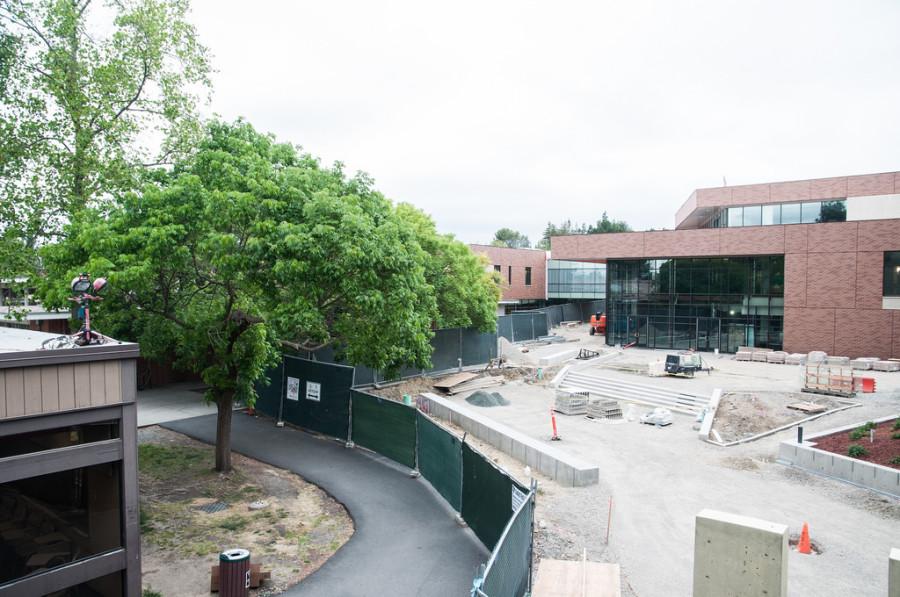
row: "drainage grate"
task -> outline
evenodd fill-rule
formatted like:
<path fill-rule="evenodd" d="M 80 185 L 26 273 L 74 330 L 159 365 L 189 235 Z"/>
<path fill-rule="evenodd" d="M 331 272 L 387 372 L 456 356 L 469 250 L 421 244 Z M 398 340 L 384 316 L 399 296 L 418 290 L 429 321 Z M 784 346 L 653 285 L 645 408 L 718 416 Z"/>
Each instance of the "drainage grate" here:
<path fill-rule="evenodd" d="M 228 508 L 228 504 L 220 501 L 216 501 L 202 506 L 198 506 L 197 509 L 207 513 L 216 513 L 224 510 Z"/>

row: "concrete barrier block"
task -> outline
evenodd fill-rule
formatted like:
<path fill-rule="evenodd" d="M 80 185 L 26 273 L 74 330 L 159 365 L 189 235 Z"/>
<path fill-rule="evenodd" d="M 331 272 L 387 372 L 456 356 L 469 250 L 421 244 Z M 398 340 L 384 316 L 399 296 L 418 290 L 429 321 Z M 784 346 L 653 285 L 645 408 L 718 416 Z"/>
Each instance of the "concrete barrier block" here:
<path fill-rule="evenodd" d="M 900 496 L 900 471 L 893 470 L 886 467 L 875 467 L 875 473 L 874 488 L 892 494 L 896 496 Z"/>
<path fill-rule="evenodd" d="M 833 459 L 831 474 L 835 476 L 843 479 L 852 480 L 852 462 L 850 459 L 836 455 Z"/>
<path fill-rule="evenodd" d="M 852 464 L 852 470 L 850 480 L 864 486 L 870 486 L 874 483 L 875 477 L 875 467 L 868 463 L 861 461 L 854 461 Z"/>
<path fill-rule="evenodd" d="M 889 580 L 888 597 L 900 597 L 900 549 L 894 548 L 890 551 L 889 562 Z"/>
<path fill-rule="evenodd" d="M 555 479 L 558 470 L 557 463 L 557 459 L 543 452 L 541 452 L 539 456 L 539 470 L 544 474 Z"/>
<path fill-rule="evenodd" d="M 572 467 L 564 463 L 559 463 L 557 464 L 555 481 L 563 486 L 568 487 L 575 486 L 575 472 Z"/>
<path fill-rule="evenodd" d="M 801 449 L 797 451 L 797 456 L 796 465 L 806 468 L 812 468 L 814 460 L 814 454 L 813 450 L 805 449 Z"/>
<path fill-rule="evenodd" d="M 798 448 L 796 444 L 791 442 L 780 442 L 779 449 L 778 459 L 791 464 L 795 464 L 797 460 L 797 454 Z"/>
<path fill-rule="evenodd" d="M 599 468 L 587 468 L 585 469 L 574 469 L 574 486 L 579 487 L 587 486 L 599 483 Z"/>
<path fill-rule="evenodd" d="M 693 597 L 758 597 L 763 594 L 769 597 L 787 597 L 788 526 L 743 516 L 705 509 L 696 516 L 693 583 Z"/>

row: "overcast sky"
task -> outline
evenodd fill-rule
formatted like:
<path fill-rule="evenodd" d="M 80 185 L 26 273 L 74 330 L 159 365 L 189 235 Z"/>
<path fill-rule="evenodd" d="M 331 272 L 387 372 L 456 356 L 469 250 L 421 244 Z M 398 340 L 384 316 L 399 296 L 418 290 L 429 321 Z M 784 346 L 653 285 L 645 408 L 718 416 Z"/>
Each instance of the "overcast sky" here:
<path fill-rule="evenodd" d="M 748 183 L 900 170 L 900 1 L 841 1 L 575 2 L 476 2 L 280 1 L 194 0 L 193 18 L 202 40 L 214 53 L 214 93 L 210 109 L 228 119 L 243 116 L 259 128 L 321 157 L 327 163 L 341 159 L 350 171 L 364 170 L 375 178 L 378 189 L 394 200 L 411 202 L 432 215 L 441 229 L 469 242 L 488 242 L 499 227 L 519 229 L 536 242 L 547 221 L 595 221 L 604 211 L 637 229 L 673 227 L 675 211 L 695 188 Z"/>

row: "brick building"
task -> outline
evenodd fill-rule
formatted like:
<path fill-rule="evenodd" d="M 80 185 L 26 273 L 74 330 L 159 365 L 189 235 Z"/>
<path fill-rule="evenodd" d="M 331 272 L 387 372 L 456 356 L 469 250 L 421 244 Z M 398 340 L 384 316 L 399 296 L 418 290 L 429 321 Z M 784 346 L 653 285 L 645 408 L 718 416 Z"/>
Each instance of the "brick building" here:
<path fill-rule="evenodd" d="M 541 302 L 547 298 L 546 278 L 547 266 L 547 251 L 535 249 L 517 249 L 487 245 L 471 244 L 470 248 L 474 252 L 485 256 L 490 263 L 490 270 L 499 273 L 502 286 L 501 309 Z"/>
<path fill-rule="evenodd" d="M 675 215 L 675 230 L 552 237 L 552 259 L 605 262 L 610 344 L 638 341 L 638 345 L 662 348 L 687 348 L 733 352 L 740 345 L 764 346 L 794 352 L 821 350 L 844 356 L 900 357 L 900 172 L 695 190 Z"/>

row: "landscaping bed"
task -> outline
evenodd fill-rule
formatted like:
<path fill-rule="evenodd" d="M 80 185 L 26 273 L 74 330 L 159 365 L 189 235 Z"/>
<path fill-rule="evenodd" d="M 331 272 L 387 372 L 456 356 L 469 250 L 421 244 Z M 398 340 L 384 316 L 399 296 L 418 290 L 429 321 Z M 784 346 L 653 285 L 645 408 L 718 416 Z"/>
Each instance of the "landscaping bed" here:
<path fill-rule="evenodd" d="M 868 462 L 900 470 L 900 418 L 875 424 L 871 423 L 862 426 L 856 430 L 846 431 L 813 439 L 816 448 L 844 456 L 850 456 Z M 874 442 L 870 442 L 870 437 L 867 426 L 874 426 Z M 851 446 L 859 446 L 864 452 L 854 449 L 851 453 Z"/>
<path fill-rule="evenodd" d="M 317 569 L 350 538 L 353 532 L 352 521 L 343 507 L 320 489 L 295 474 L 236 454 L 232 455 L 234 471 L 221 475 L 213 470 L 214 448 L 158 426 L 139 430 L 139 477 L 141 510 L 142 578 L 146 594 L 168 597 L 209 596 L 210 567 L 218 562 L 218 554 L 225 549 L 240 547 L 250 550 L 252 562 L 271 572 L 271 579 L 250 594 L 260 596 L 280 593 Z M 265 507 L 254 511 L 249 507 L 255 502 L 265 502 Z"/>

